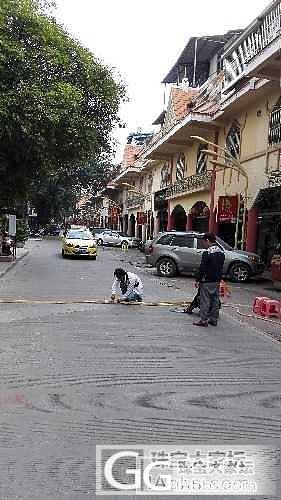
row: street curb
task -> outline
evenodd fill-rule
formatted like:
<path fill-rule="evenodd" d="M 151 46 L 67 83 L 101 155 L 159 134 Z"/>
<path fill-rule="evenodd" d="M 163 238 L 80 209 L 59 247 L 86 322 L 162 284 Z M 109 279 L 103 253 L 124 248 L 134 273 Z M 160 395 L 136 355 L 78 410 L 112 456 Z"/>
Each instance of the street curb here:
<path fill-rule="evenodd" d="M 19 262 L 25 257 L 29 254 L 29 250 L 26 250 L 25 253 L 24 253 L 19 257 L 8 265 L 4 270 L 0 272 L 0 279 L 5 275 Z"/>

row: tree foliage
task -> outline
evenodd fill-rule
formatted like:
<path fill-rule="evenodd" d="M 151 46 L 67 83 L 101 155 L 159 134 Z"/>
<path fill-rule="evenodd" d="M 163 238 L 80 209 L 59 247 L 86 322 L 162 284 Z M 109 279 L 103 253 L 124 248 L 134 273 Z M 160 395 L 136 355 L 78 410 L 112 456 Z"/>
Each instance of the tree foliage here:
<path fill-rule="evenodd" d="M 1 123 L 0 136 L 0 192 L 2 203 L 10 204 L 17 199 L 23 199 L 35 178 L 51 173 L 61 175 L 62 171 L 81 178 L 79 173 L 80 165 L 87 165 L 110 151 L 110 132 L 118 120 L 119 103 L 124 96 L 124 88 L 121 83 L 116 82 L 110 69 L 99 62 L 88 50 L 72 39 L 56 21 L 42 11 L 50 3 L 45 0 L 1 0 L 0 9 L 0 116 Z"/>
<path fill-rule="evenodd" d="M 44 224 L 48 222 L 52 219 L 59 221 L 75 212 L 77 202 L 81 196 L 96 197 L 97 193 L 102 190 L 110 179 L 115 176 L 117 171 L 119 171 L 119 166 L 113 166 L 109 155 L 102 155 L 90 161 L 76 165 L 70 165 L 67 167 L 62 167 L 53 174 L 46 172 L 41 174 L 33 183 L 30 198 L 32 204 L 36 209 L 40 223 Z"/>

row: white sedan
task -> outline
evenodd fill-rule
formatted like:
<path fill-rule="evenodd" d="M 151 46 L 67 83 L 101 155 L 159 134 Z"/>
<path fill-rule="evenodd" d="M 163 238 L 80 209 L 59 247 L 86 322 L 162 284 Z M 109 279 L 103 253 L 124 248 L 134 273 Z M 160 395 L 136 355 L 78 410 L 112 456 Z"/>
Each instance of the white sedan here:
<path fill-rule="evenodd" d="M 140 240 L 137 238 L 130 236 L 126 235 L 126 234 L 108 230 L 98 234 L 97 237 L 97 243 L 99 246 L 106 245 L 115 246 L 119 246 L 128 245 L 128 247 L 138 247 Z"/>

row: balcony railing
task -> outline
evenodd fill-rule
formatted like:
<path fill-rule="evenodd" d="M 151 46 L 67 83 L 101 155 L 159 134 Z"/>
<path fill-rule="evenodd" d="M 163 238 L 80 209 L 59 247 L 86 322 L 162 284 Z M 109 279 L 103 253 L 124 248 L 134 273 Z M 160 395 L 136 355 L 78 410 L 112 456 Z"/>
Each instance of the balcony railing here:
<path fill-rule="evenodd" d="M 279 108 L 274 109 L 271 115 L 270 125 L 269 136 L 269 144 L 270 146 L 277 145 L 281 143 L 281 108 L 277 107 Z"/>
<path fill-rule="evenodd" d="M 170 198 L 190 192 L 206 189 L 206 190 L 210 189 L 211 185 L 211 181 L 212 175 L 210 171 L 205 173 L 193 175 L 183 179 L 184 180 L 177 181 L 168 188 L 167 187 L 166 196 L 168 198 Z"/>
<path fill-rule="evenodd" d="M 225 78 L 224 87 L 226 88 L 230 86 L 241 77 L 247 64 L 257 55 L 263 51 L 268 46 L 280 35 L 281 25 L 281 1 L 277 5 L 275 3 L 274 6 L 264 17 L 260 22 L 255 24 L 251 31 L 246 33 L 244 40 L 237 44 L 234 50 L 223 58 L 223 66 L 225 74 Z"/>
<path fill-rule="evenodd" d="M 132 208 L 136 207 L 141 206 L 144 204 L 145 200 L 145 196 L 140 194 L 135 194 L 137 195 L 129 196 L 127 199 L 127 208 Z"/>

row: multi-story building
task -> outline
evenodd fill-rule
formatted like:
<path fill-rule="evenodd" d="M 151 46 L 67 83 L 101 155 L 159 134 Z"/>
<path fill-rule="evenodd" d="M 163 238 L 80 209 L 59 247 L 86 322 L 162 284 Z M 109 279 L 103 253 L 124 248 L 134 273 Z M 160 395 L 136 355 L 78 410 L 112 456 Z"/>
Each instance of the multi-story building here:
<path fill-rule="evenodd" d="M 281 166 L 280 162 L 281 140 L 281 93 L 280 89 L 281 65 L 280 57 L 281 39 L 281 0 L 271 2 L 262 14 L 257 18 L 233 41 L 226 46 L 222 58 L 222 65 L 224 72 L 224 77 L 219 111 L 216 116 L 222 123 L 219 135 L 219 144 L 228 147 L 239 160 L 247 176 L 249 188 L 245 199 L 245 179 L 237 174 L 223 172 L 217 175 L 215 198 L 217 204 L 219 196 L 232 196 L 240 201 L 240 195 L 247 208 L 247 223 L 244 238 L 247 250 L 258 251 L 269 262 L 275 245 L 281 242 Z M 229 234 L 233 237 L 235 221 L 221 222 L 219 213 L 218 230 L 223 237 Z M 232 205 L 237 206 L 237 202 Z"/>
<path fill-rule="evenodd" d="M 281 242 L 281 94 L 280 89 L 281 67 L 280 57 L 281 39 L 281 1 L 272 1 L 266 10 L 243 31 L 231 32 L 218 36 L 194 38 L 190 39 L 180 57 L 162 82 L 171 86 L 167 109 L 161 113 L 154 123 L 160 128 L 147 143 L 147 137 L 143 144 L 127 145 L 125 151 L 125 160 L 128 155 L 128 147 L 134 147 L 132 159 L 124 161 L 124 169 L 114 183 L 123 199 L 122 213 L 123 229 L 135 233 L 143 239 L 166 229 L 191 229 L 203 231 L 208 229 L 216 232 L 231 244 L 254 251 L 258 250 L 268 261 L 276 243 Z M 219 150 L 212 146 L 217 154 L 217 158 L 205 152 L 209 148 L 199 137 L 227 150 L 239 165 L 239 172 L 233 169 L 224 158 L 219 158 Z"/>

